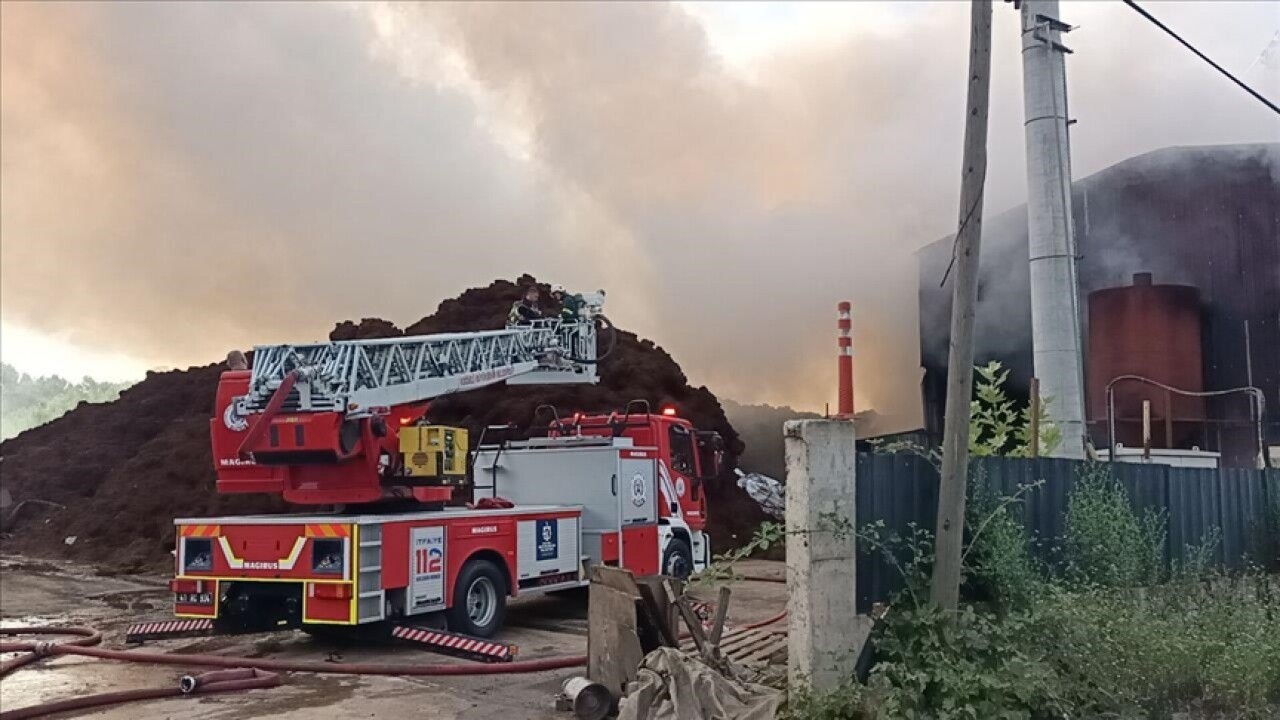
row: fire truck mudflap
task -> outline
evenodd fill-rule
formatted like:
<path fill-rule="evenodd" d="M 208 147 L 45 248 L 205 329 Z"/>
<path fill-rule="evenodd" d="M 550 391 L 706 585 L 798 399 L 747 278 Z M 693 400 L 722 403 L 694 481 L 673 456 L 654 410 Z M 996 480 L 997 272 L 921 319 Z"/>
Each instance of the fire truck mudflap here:
<path fill-rule="evenodd" d="M 582 585 L 581 507 L 542 505 L 504 509 L 428 511 L 379 515 L 269 515 L 177 520 L 176 576 L 171 583 L 177 617 L 212 620 L 221 633 L 317 626 L 357 626 L 445 611 L 451 629 L 477 637 L 490 637 L 502 625 L 507 597 Z"/>

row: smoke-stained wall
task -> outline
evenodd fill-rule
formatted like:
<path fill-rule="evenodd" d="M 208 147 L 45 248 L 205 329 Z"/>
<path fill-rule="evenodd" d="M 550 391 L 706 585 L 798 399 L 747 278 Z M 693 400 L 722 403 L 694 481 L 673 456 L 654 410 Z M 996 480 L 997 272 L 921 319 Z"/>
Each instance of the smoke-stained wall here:
<path fill-rule="evenodd" d="M 1078 239 L 1082 323 L 1087 322 L 1087 295 L 1095 290 L 1132 284 L 1132 274 L 1151 271 L 1157 284 L 1187 284 L 1199 289 L 1202 304 L 1205 389 L 1220 390 L 1252 384 L 1264 390 L 1269 408 L 1280 408 L 1280 147 L 1279 143 L 1169 148 L 1134 157 L 1073 184 L 1073 208 Z M 988 220 L 983 233 L 976 332 L 976 362 L 998 360 L 1010 368 L 1011 389 L 1025 397 L 1031 373 L 1031 323 L 1026 211 L 1023 206 Z M 940 435 L 944 401 L 952 283 L 939 284 L 951 255 L 952 238 L 943 238 L 919 252 L 920 327 L 926 425 L 933 436 Z M 1247 417 L 1247 408 L 1240 399 L 1210 402 L 1209 418 Z M 1221 442 L 1227 455 L 1242 456 L 1253 450 L 1246 434 L 1228 432 Z M 1280 425 L 1273 411 L 1269 423 L 1270 443 L 1280 442 Z"/>

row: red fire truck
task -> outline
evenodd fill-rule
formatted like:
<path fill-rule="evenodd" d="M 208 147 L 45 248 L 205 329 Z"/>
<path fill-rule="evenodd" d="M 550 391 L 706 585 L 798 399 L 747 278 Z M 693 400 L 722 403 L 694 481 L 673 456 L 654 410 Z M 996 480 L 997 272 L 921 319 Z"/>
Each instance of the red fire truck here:
<path fill-rule="evenodd" d="M 253 369 L 224 371 L 217 392 L 216 414 L 210 425 L 220 493 L 276 493 L 292 504 L 318 506 L 313 513 L 178 519 L 174 600 L 178 617 L 204 620 L 218 630 L 234 631 L 446 621 L 452 631 L 479 638 L 491 637 L 502 625 L 507 597 L 581 587 L 588 563 L 622 566 L 642 575 L 661 573 L 684 577 L 705 567 L 710 557 L 703 483 L 719 473 L 720 441 L 715 433 L 698 431 L 669 408 L 654 414 L 643 401 L 615 413 L 552 417 L 544 431 L 516 440 L 505 426 L 486 429 L 472 450 L 465 429 L 423 423 L 430 399 L 498 383 L 594 383 L 596 372 L 598 328 L 610 328 L 599 314 L 604 295 L 591 296 L 577 321 L 547 320 L 485 332 L 254 348 Z M 457 491 L 469 491 L 471 502 L 463 507 L 452 504 Z"/>

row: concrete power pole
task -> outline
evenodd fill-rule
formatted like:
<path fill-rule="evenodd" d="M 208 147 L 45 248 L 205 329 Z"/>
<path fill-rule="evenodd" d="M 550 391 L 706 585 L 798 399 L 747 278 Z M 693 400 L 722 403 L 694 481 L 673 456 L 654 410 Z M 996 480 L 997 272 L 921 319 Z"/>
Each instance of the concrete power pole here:
<path fill-rule="evenodd" d="M 985 178 L 990 80 L 992 0 L 971 0 L 971 32 L 959 226 L 956 239 L 954 279 L 942 464 L 936 530 L 935 562 L 932 577 L 931 598 L 940 607 L 953 610 L 958 606 L 965 514 L 970 412 L 974 357 L 974 331 Z"/>
<path fill-rule="evenodd" d="M 1049 420 L 1061 430 L 1062 441 L 1054 454 L 1060 457 L 1084 458 L 1086 443 L 1084 416 L 1082 334 L 1072 204 L 1064 53 L 1071 52 L 1061 44 L 1061 34 L 1072 29 L 1058 19 L 1059 0 L 1024 0 L 1021 9 L 1021 23 L 1027 175 L 1030 273 L 1034 375 L 1039 378 Z"/>

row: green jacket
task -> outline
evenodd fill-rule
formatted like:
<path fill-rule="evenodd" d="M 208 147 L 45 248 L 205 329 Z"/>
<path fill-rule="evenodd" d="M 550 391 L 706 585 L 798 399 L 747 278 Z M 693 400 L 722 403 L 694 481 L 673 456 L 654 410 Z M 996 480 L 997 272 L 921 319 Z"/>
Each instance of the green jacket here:
<path fill-rule="evenodd" d="M 561 309 L 560 314 L 562 321 L 571 322 L 577 321 L 580 317 L 581 311 L 585 304 L 584 300 L 580 294 L 565 294 L 561 302 Z"/>

